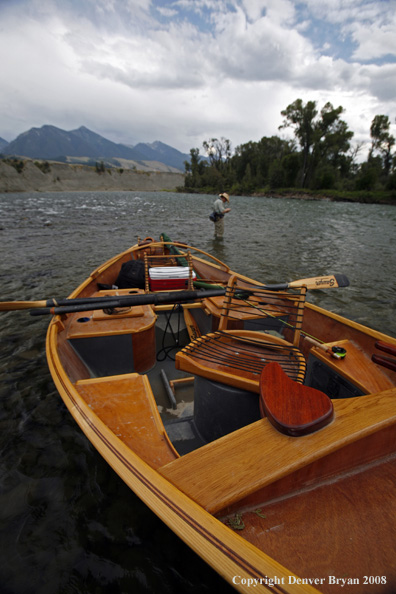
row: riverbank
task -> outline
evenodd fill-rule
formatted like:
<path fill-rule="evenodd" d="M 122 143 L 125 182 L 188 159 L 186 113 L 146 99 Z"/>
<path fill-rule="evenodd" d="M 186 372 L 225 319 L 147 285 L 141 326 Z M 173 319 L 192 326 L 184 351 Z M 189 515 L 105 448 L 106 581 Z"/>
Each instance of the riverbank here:
<path fill-rule="evenodd" d="M 90 191 L 174 191 L 184 184 L 184 174 L 172 172 L 154 171 L 142 171 L 127 169 L 115 168 L 100 170 L 94 167 L 83 165 L 74 165 L 51 162 L 34 162 L 30 160 L 20 160 L 11 164 L 5 161 L 0 161 L 0 193 L 23 192 Z"/>
<path fill-rule="evenodd" d="M 396 190 L 386 191 L 366 191 L 344 192 L 333 190 L 322 190 L 318 191 L 303 189 L 286 188 L 288 189 L 266 190 L 259 190 L 244 194 L 246 196 L 276 198 L 285 198 L 301 200 L 324 201 L 362 203 L 392 205 L 396 206 Z M 217 189 L 206 187 L 204 188 L 182 188 L 183 193 L 206 194 L 215 195 L 219 193 Z M 230 190 L 229 195 L 234 195 Z"/>
<path fill-rule="evenodd" d="M 332 190 L 324 190 L 316 191 L 293 189 L 287 189 L 283 190 L 257 192 L 252 195 L 259 197 L 292 198 L 293 199 L 342 202 L 365 203 L 379 204 L 396 205 L 396 191 L 390 191 L 373 192 L 367 191 L 343 192 Z"/>

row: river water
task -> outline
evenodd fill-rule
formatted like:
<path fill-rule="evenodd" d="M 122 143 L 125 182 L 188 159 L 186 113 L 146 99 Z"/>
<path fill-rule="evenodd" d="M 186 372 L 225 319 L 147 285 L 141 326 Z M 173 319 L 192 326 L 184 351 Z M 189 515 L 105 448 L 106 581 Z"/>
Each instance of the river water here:
<path fill-rule="evenodd" d="M 214 196 L 131 192 L 83 193 L 0 194 L 0 300 L 32 300 L 68 296 L 98 265 L 148 235 L 158 239 L 161 233 L 208 251 L 235 270 L 265 282 L 280 282 L 338 272 L 347 275 L 351 284 L 348 288 L 309 292 L 310 301 L 396 337 L 395 303 L 396 287 L 396 207 L 387 206 L 286 199 L 231 197 L 231 212 L 226 216 L 224 240 L 220 241 L 213 238 L 213 224 L 208 220 Z M 46 318 L 31 317 L 27 311 L 0 313 L 0 445 L 1 449 L 0 468 L 0 591 L 4 594 L 124 594 L 145 592 L 233 592 L 228 586 L 172 533 L 121 481 L 95 451 L 69 415 L 53 385 L 45 360 Z"/>

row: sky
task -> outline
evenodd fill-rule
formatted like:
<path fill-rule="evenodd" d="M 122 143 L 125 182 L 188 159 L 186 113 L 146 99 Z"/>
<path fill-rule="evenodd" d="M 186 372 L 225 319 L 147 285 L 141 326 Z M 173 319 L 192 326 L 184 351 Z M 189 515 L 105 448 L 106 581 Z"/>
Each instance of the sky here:
<path fill-rule="evenodd" d="M 291 139 L 292 131 L 279 128 L 284 120 L 280 112 L 297 99 L 316 102 L 319 110 L 328 102 L 346 109 L 342 116 L 354 134 L 352 145 L 362 144 L 361 155 L 365 160 L 370 139 L 370 125 L 375 115 L 388 115 L 392 123 L 391 132 L 396 136 L 396 0 L 21 0 L 0 0 L 0 136 L 9 142 L 31 128 L 49 124 L 69 131 L 84 126 L 112 141 L 132 145 L 142 142 L 161 141 L 185 153 L 194 148 L 202 149 L 203 141 L 214 138 L 230 140 L 232 147 L 274 135 Z"/>

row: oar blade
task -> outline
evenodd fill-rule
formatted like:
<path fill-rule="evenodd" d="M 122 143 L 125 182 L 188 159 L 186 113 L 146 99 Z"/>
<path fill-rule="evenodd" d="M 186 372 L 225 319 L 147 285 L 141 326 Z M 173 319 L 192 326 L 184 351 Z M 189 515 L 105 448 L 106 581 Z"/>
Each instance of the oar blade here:
<path fill-rule="evenodd" d="M 349 281 L 347 277 L 343 274 L 333 274 L 335 275 L 330 275 L 314 277 L 290 282 L 288 285 L 289 288 L 297 288 L 305 286 L 310 290 L 315 289 L 323 289 L 345 287 L 349 286 Z"/>

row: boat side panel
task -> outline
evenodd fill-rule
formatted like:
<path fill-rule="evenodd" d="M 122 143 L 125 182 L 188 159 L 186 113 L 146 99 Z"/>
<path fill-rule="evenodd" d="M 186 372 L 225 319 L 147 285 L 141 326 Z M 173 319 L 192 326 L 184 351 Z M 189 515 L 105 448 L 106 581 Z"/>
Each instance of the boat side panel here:
<path fill-rule="evenodd" d="M 330 343 L 343 340 L 349 340 L 364 353 L 370 359 L 373 354 L 378 352 L 375 346 L 376 341 L 384 341 L 396 347 L 396 339 L 390 337 L 335 314 L 334 314 L 323 309 L 306 302 L 302 332 L 310 336 L 316 338 L 326 343 Z M 382 373 L 390 378 L 393 385 L 396 386 L 396 372 L 377 366 Z M 306 357 L 308 357 L 312 344 L 302 338 L 300 344 L 300 348 Z"/>

